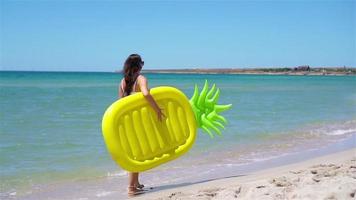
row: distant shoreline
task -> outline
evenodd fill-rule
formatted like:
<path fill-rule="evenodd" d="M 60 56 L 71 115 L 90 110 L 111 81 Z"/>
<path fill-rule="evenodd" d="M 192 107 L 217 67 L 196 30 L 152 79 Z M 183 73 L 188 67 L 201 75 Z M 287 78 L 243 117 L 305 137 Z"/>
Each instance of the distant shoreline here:
<path fill-rule="evenodd" d="M 356 75 L 356 67 L 319 67 L 317 68 L 308 68 L 308 70 L 295 68 L 206 68 L 208 69 L 200 68 L 196 68 L 174 69 L 145 69 L 141 71 L 144 73 L 167 74 L 230 74 L 253 75 L 284 75 L 301 76 L 305 75 L 328 76 L 335 76 Z M 37 73 L 122 73 L 122 70 L 116 70 L 111 72 L 107 71 L 38 71 L 16 70 L 0 70 L 0 72 L 30 72 Z"/>
<path fill-rule="evenodd" d="M 340 67 L 338 68 L 309 68 L 309 70 L 300 70 L 297 68 L 261 68 L 245 69 L 227 68 L 217 69 L 219 68 L 213 69 L 204 69 L 200 68 L 190 69 L 152 69 L 144 70 L 142 71 L 147 73 L 174 74 L 239 74 L 262 75 L 318 75 L 356 75 L 356 68 L 346 68 Z"/>

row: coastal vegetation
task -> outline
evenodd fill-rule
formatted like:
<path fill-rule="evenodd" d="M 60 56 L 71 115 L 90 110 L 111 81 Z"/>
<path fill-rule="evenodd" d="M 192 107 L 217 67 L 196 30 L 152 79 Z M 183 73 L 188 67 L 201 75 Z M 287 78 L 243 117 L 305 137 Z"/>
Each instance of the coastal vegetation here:
<path fill-rule="evenodd" d="M 288 67 L 282 67 L 260 68 L 197 68 L 175 69 L 152 69 L 144 70 L 144 72 L 149 73 L 167 73 L 188 74 L 268 74 L 275 75 L 273 74 L 279 75 L 283 74 L 288 75 L 356 75 L 356 67 L 312 67 L 305 65 L 306 66 Z"/>

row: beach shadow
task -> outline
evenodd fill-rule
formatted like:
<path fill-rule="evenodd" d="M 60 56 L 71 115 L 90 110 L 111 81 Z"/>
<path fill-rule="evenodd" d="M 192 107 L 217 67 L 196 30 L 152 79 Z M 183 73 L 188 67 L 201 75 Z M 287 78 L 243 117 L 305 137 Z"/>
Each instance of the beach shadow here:
<path fill-rule="evenodd" d="M 213 181 L 218 180 L 226 179 L 240 177 L 245 176 L 247 175 L 233 175 L 235 176 L 231 176 L 221 177 L 209 179 L 198 181 L 193 182 L 189 182 L 174 184 L 170 184 L 153 187 L 148 187 L 144 194 L 140 195 L 141 196 L 150 193 L 161 191 L 169 189 L 177 188 L 187 186 L 192 185 L 209 182 Z"/>

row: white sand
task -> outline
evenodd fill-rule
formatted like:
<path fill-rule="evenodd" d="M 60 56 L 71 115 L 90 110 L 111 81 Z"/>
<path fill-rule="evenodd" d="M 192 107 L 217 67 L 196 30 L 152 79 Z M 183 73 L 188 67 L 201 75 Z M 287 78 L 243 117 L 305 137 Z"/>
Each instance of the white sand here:
<path fill-rule="evenodd" d="M 222 199 L 226 200 L 231 199 L 314 199 L 356 199 L 355 193 L 356 191 L 356 148 L 353 149 L 297 163 L 269 169 L 242 176 L 231 178 L 227 178 L 196 184 L 164 190 L 150 192 L 130 199 L 155 199 L 159 200 L 170 199 L 192 199 L 196 200 L 205 199 Z"/>

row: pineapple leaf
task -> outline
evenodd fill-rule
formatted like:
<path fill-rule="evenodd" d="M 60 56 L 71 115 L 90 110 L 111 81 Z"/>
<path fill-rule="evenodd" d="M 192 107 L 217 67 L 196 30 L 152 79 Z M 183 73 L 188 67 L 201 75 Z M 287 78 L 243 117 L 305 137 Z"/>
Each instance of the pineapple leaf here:
<path fill-rule="evenodd" d="M 232 104 L 224 105 L 218 105 L 217 103 L 220 93 L 220 89 L 216 87 L 215 83 L 209 91 L 208 81 L 205 80 L 204 86 L 201 92 L 199 94 L 199 89 L 197 85 L 195 85 L 193 97 L 189 101 L 191 105 L 195 115 L 197 121 L 198 127 L 202 128 L 204 131 L 210 135 L 210 137 L 214 137 L 212 130 L 217 134 L 221 135 L 220 129 L 224 129 L 224 125 L 222 123 L 226 124 L 227 122 L 225 118 L 218 114 L 231 108 Z"/>

